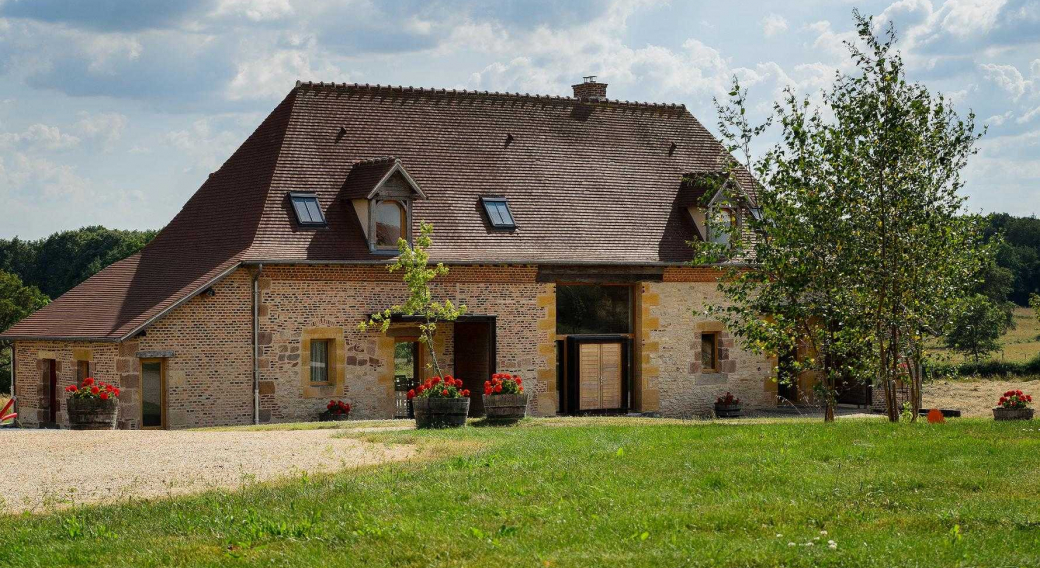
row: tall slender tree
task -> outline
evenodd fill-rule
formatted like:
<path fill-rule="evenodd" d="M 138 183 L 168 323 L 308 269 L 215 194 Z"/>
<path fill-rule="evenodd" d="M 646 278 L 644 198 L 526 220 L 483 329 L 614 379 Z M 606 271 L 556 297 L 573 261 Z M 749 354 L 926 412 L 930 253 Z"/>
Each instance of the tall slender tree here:
<path fill-rule="evenodd" d="M 964 214 L 961 173 L 977 139 L 972 114 L 962 121 L 941 95 L 933 97 L 923 85 L 906 82 L 903 61 L 894 49 L 895 34 L 891 24 L 880 38 L 873 34 L 873 20 L 854 11 L 860 45 L 848 44 L 857 71 L 839 75 L 818 108 L 789 91 L 775 110 L 782 137 L 760 161 L 730 162 L 720 187 L 737 201 L 751 170 L 762 183 L 757 189 L 759 215 L 744 215 L 745 222 L 733 227 L 709 226 L 709 231 L 733 231 L 742 235 L 758 235 L 743 253 L 714 243 L 698 243 L 698 262 L 714 260 L 728 272 L 719 285 L 732 304 L 713 308 L 752 349 L 779 354 L 801 346 L 800 370 L 816 373 L 819 392 L 832 419 L 837 381 L 874 380 L 884 395 L 889 419 L 898 420 L 895 385 L 900 378 L 908 385 L 915 418 L 918 412 L 925 338 L 940 334 L 963 297 L 977 285 L 989 251 L 983 243 L 981 218 Z M 729 103 L 719 106 L 720 128 L 731 152 L 747 152 L 751 139 L 763 131 L 747 124 L 746 96 L 735 80 Z"/>

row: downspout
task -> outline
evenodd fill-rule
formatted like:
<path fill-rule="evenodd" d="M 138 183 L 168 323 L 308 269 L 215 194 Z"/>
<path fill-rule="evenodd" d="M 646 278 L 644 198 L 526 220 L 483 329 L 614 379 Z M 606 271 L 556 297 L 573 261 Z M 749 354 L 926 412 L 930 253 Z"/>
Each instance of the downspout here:
<path fill-rule="evenodd" d="M 253 352 L 253 423 L 257 425 L 260 423 L 259 370 L 259 345 L 258 341 L 259 329 L 259 286 L 258 281 L 263 272 L 263 264 L 261 263 L 258 268 L 252 279 L 252 306 L 253 328 L 252 340 Z"/>

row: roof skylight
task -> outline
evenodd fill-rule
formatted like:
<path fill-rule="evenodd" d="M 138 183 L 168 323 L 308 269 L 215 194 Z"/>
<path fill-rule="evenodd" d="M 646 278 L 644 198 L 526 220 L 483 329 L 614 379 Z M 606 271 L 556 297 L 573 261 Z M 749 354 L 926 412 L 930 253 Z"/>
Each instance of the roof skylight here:
<path fill-rule="evenodd" d="M 292 192 L 289 195 L 298 223 L 302 227 L 326 227 L 326 221 L 322 213 L 317 197 L 314 193 Z"/>
<path fill-rule="evenodd" d="M 502 197 L 482 197 L 481 200 L 490 223 L 493 228 L 500 229 L 512 229 L 516 228 L 516 224 L 510 209 L 506 198 Z"/>

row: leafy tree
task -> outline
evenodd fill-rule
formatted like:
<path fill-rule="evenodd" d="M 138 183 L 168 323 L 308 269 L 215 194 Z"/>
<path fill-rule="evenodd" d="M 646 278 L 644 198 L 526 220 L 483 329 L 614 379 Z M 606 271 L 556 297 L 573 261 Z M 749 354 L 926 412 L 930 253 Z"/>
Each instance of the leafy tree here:
<path fill-rule="evenodd" d="M 49 299 L 34 286 L 27 286 L 15 275 L 0 271 L 0 333 L 28 315 L 49 303 Z M 10 392 L 10 366 L 11 362 L 10 343 L 5 341 L 0 341 L 0 392 Z"/>
<path fill-rule="evenodd" d="M 439 302 L 434 300 L 429 284 L 435 277 L 448 274 L 448 268 L 441 263 L 430 268 L 428 248 L 432 245 L 433 225 L 423 222 L 420 227 L 420 233 L 412 247 L 404 238 L 399 239 L 398 244 L 399 255 L 395 263 L 387 267 L 390 272 L 402 269 L 404 282 L 408 288 L 409 296 L 403 304 L 392 306 L 360 323 L 357 328 L 363 332 L 373 327 L 378 327 L 382 333 L 387 333 L 393 316 L 413 316 L 419 318 L 419 341 L 428 347 L 435 375 L 442 376 L 433 341 L 438 321 L 454 321 L 465 312 L 467 306 L 463 304 L 456 307 L 449 299 Z"/>
<path fill-rule="evenodd" d="M 51 298 L 56 298 L 112 263 L 134 254 L 146 245 L 155 235 L 156 231 L 128 231 L 107 229 L 99 225 L 60 232 L 36 241 L 24 241 L 20 239 L 0 240 L 0 269 L 17 275 L 27 284 L 36 286 Z"/>
<path fill-rule="evenodd" d="M 848 44 L 858 72 L 839 75 L 818 109 L 791 93 L 775 108 L 782 139 L 752 168 L 765 185 L 758 190 L 761 215 L 749 215 L 731 231 L 758 234 L 748 251 L 720 250 L 718 244 L 698 244 L 699 261 L 746 258 L 751 264 L 728 262 L 719 286 L 733 305 L 714 309 L 752 349 L 773 353 L 789 351 L 796 340 L 806 342 L 809 355 L 800 364 L 820 376 L 819 387 L 831 420 L 837 380 L 873 378 L 882 387 L 890 420 L 899 420 L 893 384 L 908 373 L 916 418 L 926 337 L 939 335 L 963 298 L 977 285 L 990 249 L 982 245 L 982 219 L 964 214 L 960 174 L 977 138 L 972 115 L 962 121 L 941 96 L 933 97 L 924 86 L 906 82 L 892 26 L 882 38 L 874 36 L 870 18 L 854 12 L 862 48 Z M 759 133 L 747 124 L 743 95 L 736 81 L 729 106 L 720 106 L 721 130 L 731 152 L 749 147 L 745 140 Z M 732 163 L 723 185 L 736 200 L 747 177 Z"/>
<path fill-rule="evenodd" d="M 976 294 L 960 301 L 953 313 L 950 328 L 944 338 L 945 346 L 972 357 L 975 363 L 1000 348 L 1000 338 L 1008 329 L 1007 311 L 999 304 L 994 303 L 991 299 L 982 294 Z"/>

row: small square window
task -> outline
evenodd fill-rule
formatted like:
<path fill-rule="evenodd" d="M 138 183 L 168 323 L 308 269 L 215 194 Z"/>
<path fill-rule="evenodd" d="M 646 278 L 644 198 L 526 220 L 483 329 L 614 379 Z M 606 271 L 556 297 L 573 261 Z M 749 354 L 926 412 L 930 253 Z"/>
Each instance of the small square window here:
<path fill-rule="evenodd" d="M 311 358 L 310 361 L 310 379 L 312 383 L 327 383 L 329 380 L 329 340 L 311 340 L 310 345 Z"/>
<path fill-rule="evenodd" d="M 305 227 L 322 227 L 326 226 L 326 221 L 322 213 L 320 205 L 316 195 L 312 193 L 302 193 L 294 192 L 289 194 L 292 205 L 299 225 Z"/>
<path fill-rule="evenodd" d="M 481 200 L 490 223 L 493 228 L 504 229 L 510 229 L 517 228 L 507 201 L 505 198 L 493 198 L 483 197 Z"/>
<path fill-rule="evenodd" d="M 718 351 L 717 347 L 718 339 L 718 334 L 714 332 L 701 333 L 701 364 L 702 372 L 716 372 L 718 368 Z"/>

